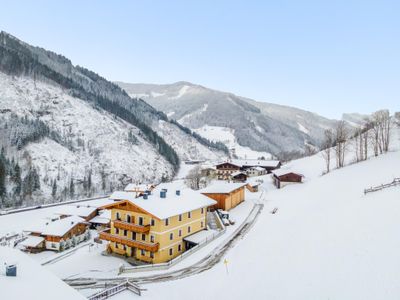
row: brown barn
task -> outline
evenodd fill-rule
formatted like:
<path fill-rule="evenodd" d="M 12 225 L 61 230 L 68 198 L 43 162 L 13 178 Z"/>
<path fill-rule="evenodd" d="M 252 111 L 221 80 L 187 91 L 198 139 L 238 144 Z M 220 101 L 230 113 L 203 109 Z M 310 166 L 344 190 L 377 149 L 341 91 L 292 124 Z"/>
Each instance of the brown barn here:
<path fill-rule="evenodd" d="M 222 209 L 228 211 L 236 206 L 245 200 L 245 188 L 246 184 L 242 183 L 226 183 L 218 182 L 199 191 L 203 194 L 208 197 L 217 201 L 217 204 L 212 207 L 215 209 Z"/>
<path fill-rule="evenodd" d="M 302 175 L 298 173 L 292 172 L 288 170 L 281 170 L 277 171 L 273 171 L 273 178 L 275 186 L 279 189 L 285 186 L 286 185 L 294 183 L 301 183 L 302 181 L 303 175 Z"/>

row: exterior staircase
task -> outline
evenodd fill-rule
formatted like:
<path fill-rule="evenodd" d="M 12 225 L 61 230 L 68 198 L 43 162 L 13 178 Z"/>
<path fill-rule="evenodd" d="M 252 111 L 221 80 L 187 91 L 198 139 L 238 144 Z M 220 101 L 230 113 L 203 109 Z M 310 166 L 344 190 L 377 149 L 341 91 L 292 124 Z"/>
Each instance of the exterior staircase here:
<path fill-rule="evenodd" d="M 217 223 L 215 214 L 212 212 L 207 212 L 207 224 L 209 229 L 217 230 L 219 229 Z"/>

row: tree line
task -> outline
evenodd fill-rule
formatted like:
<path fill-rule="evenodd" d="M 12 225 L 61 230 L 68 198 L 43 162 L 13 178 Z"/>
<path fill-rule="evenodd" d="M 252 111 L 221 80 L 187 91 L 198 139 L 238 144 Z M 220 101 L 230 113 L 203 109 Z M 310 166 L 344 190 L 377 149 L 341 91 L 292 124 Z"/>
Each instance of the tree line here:
<path fill-rule="evenodd" d="M 352 133 L 347 125 L 345 121 L 339 121 L 334 129 L 327 129 L 324 133 L 324 140 L 321 146 L 322 150 L 321 154 L 325 162 L 325 172 L 329 173 L 331 169 L 331 161 L 335 160 L 336 168 L 342 168 L 345 164 L 345 158 L 350 150 L 350 143 L 352 143 L 355 156 L 355 162 L 367 160 L 369 156 L 369 151 L 372 147 L 373 155 L 376 156 L 388 152 L 390 143 L 391 131 L 393 125 L 398 119 L 398 113 L 392 118 L 388 110 L 381 110 L 372 114 L 372 116 L 364 120 L 364 124 L 358 128 Z"/>

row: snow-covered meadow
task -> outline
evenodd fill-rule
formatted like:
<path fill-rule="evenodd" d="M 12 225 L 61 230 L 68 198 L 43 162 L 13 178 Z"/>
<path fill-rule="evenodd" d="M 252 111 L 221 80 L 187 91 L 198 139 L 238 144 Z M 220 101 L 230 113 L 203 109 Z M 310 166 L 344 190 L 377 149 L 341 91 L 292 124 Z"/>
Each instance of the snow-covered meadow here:
<path fill-rule="evenodd" d="M 268 189 L 266 205 L 256 224 L 244 239 L 225 256 L 228 262 L 228 273 L 223 261 L 207 272 L 181 280 L 148 285 L 145 299 L 158 299 L 163 298 L 184 299 L 189 293 L 193 299 L 241 299 L 245 298 L 264 299 L 398 299 L 400 295 L 400 287 L 398 280 L 400 273 L 400 261 L 398 257 L 400 218 L 400 187 L 394 187 L 378 192 L 364 195 L 364 188 L 392 181 L 394 177 L 400 177 L 400 155 L 397 136 L 394 136 L 392 152 L 368 160 L 357 164 L 352 164 L 323 176 L 324 162 L 319 154 L 293 162 L 283 167 L 297 170 L 306 176 L 306 181 L 302 184 L 288 186 L 280 190 L 276 190 L 269 181 L 265 183 L 264 188 Z M 269 213 L 275 208 L 279 209 L 276 214 Z M 348 161 L 352 161 L 350 154 Z"/>

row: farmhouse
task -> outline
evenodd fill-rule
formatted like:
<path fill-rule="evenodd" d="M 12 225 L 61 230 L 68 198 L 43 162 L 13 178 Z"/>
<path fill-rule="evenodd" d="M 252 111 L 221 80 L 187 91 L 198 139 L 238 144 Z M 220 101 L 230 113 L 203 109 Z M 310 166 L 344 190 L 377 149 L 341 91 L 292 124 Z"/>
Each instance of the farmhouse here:
<path fill-rule="evenodd" d="M 202 194 L 213 199 L 218 202 L 212 207 L 215 209 L 221 209 L 227 211 L 235 207 L 239 204 L 245 200 L 245 189 L 246 183 L 233 183 L 217 182 L 199 191 L 202 193 Z"/>
<path fill-rule="evenodd" d="M 45 219 L 24 230 L 25 232 L 29 232 L 28 238 L 21 243 L 25 250 L 32 252 L 38 252 L 45 249 L 59 251 L 72 247 L 81 242 L 89 238 L 88 223 L 83 218 L 76 216 L 71 216 L 61 219 Z"/>
<path fill-rule="evenodd" d="M 251 167 L 246 170 L 246 172 L 247 176 L 251 177 L 256 176 L 261 176 L 266 174 L 267 173 L 266 169 L 260 166 L 255 166 L 257 167 Z"/>
<path fill-rule="evenodd" d="M 278 160 L 263 160 L 249 159 L 245 160 L 241 159 L 235 159 L 231 161 L 234 165 L 238 165 L 242 171 L 246 171 L 251 168 L 260 167 L 266 170 L 267 173 L 271 173 L 271 171 L 278 169 L 281 167 L 281 162 Z"/>
<path fill-rule="evenodd" d="M 237 159 L 233 159 L 233 160 L 221 163 L 216 165 L 216 171 L 217 179 L 223 180 L 227 180 L 231 179 L 232 174 L 239 171 L 246 172 L 248 176 L 260 176 L 266 173 L 271 173 L 271 171 L 281 168 L 281 162 L 276 160 L 257 160 L 251 159 L 247 160 Z"/>
<path fill-rule="evenodd" d="M 188 246 L 184 239 L 207 228 L 207 207 L 215 205 L 215 201 L 199 193 L 187 188 L 179 190 L 171 188 L 168 184 L 161 184 L 150 194 L 145 193 L 139 198 L 129 192 L 115 192 L 110 199 L 121 200 L 102 207 L 111 210 L 111 228 L 99 233 L 99 238 L 110 242 L 107 251 L 150 263 L 159 263 L 166 262 L 176 257 L 184 252 Z"/>
<path fill-rule="evenodd" d="M 275 186 L 279 189 L 289 184 L 297 183 L 301 183 L 302 181 L 303 175 L 287 170 L 277 170 L 273 172 L 273 178 Z"/>
<path fill-rule="evenodd" d="M 231 176 L 231 174 L 236 172 L 239 171 L 240 171 L 241 167 L 240 165 L 237 165 L 230 162 L 224 162 L 214 166 L 216 167 L 216 171 L 217 179 L 222 180 L 229 180 Z"/>
<path fill-rule="evenodd" d="M 201 175 L 207 177 L 211 178 L 215 178 L 216 176 L 217 171 L 215 167 L 210 165 L 203 165 L 201 168 Z"/>

